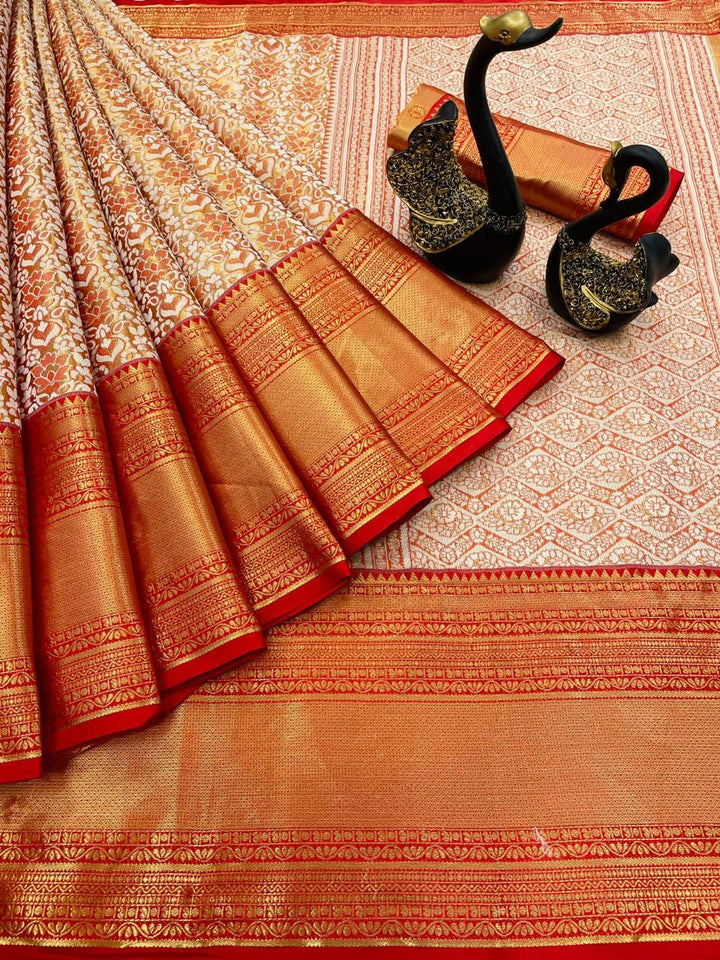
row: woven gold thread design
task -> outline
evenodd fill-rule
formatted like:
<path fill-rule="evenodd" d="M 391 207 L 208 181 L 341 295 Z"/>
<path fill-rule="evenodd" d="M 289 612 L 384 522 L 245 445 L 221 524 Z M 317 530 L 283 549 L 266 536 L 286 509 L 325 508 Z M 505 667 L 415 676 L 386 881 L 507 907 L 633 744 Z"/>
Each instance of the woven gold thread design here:
<path fill-rule="evenodd" d="M 30 559 L 22 443 L 19 427 L 4 423 L 0 427 L 0 577 L 3 585 L 0 600 L 0 764 L 39 756 L 40 751 L 40 725 L 34 665 L 30 643 L 31 631 Z"/>
<path fill-rule="evenodd" d="M 228 36 L 244 31 L 259 33 L 333 33 L 343 36 L 359 36 L 381 34 L 396 36 L 464 36 L 477 34 L 480 18 L 487 13 L 487 4 L 457 3 L 366 4 L 350 2 L 329 6 L 310 3 L 233 5 L 216 6 L 199 4 L 129 7 L 125 10 L 135 22 L 157 37 L 206 38 Z M 711 34 L 720 30 L 720 3 L 716 0 L 665 0 L 661 2 L 616 2 L 612 0 L 591 0 L 587 3 L 568 5 L 563 11 L 565 33 L 621 34 L 661 30 L 690 34 Z M 535 22 L 551 21 L 557 14 L 557 3 L 529 1 L 523 7 Z"/>
<path fill-rule="evenodd" d="M 578 745 L 617 731 L 616 720 L 639 722 L 614 745 L 618 776 L 629 776 L 645 804 L 676 789 L 662 762 L 623 772 L 621 761 L 635 755 L 634 736 L 658 738 L 657 717 L 664 717 L 663 733 L 681 736 L 690 771 L 714 745 L 685 723 L 689 716 L 713 716 L 719 695 L 716 665 L 720 657 L 719 570 L 629 568 L 545 571 L 360 573 L 337 595 L 271 632 L 269 652 L 235 677 L 221 677 L 195 692 L 184 708 L 181 726 L 156 728 L 151 742 L 177 764 L 191 756 L 210 771 L 233 760 L 196 729 L 198 718 L 221 725 L 250 705 L 252 715 L 278 719 L 265 734 L 285 742 L 301 721 L 303 744 L 291 758 L 293 771 L 307 775 L 306 767 L 334 772 L 332 821 L 312 820 L 321 796 L 298 800 L 295 789 L 270 811 L 245 808 L 247 794 L 231 797 L 185 780 L 166 803 L 138 807 L 134 794 L 108 824 L 92 795 L 78 801 L 70 826 L 56 803 L 78 780 L 61 773 L 49 811 L 35 795 L 27 808 L 17 787 L 5 805 L 6 827 L 0 834 L 0 877 L 15 891 L 0 922 L 1 942 L 65 946 L 289 945 L 313 941 L 320 945 L 500 946 L 704 939 L 718 934 L 720 828 L 695 816 L 681 817 L 694 802 L 682 785 L 671 816 L 614 818 L 613 778 L 604 778 L 609 798 L 577 796 L 557 784 L 556 770 L 577 757 Z M 516 806 L 489 825 L 477 815 L 490 804 L 457 794 L 456 805 L 474 803 L 475 818 L 446 803 L 458 766 L 444 769 L 442 752 L 456 749 L 446 736 L 459 716 L 482 730 L 501 719 L 509 747 L 523 752 L 533 740 L 533 759 L 553 765 L 547 736 L 564 752 L 543 783 L 556 794 L 556 819 L 533 819 L 548 798 L 525 795 L 537 775 L 530 763 L 515 797 Z M 378 699 L 387 790 L 378 776 L 359 823 L 351 801 L 339 811 L 337 804 L 364 771 L 377 770 L 377 759 L 352 756 L 343 726 L 372 712 Z M 89 754 L 72 774 L 90 785 L 114 763 L 136 763 L 137 744 L 131 740 L 108 745 L 111 755 Z M 577 685 L 523 687 L 543 659 L 539 647 L 554 661 L 544 680 L 575 664 Z M 415 781 L 419 799 L 413 803 L 393 791 L 412 755 L 418 749 L 427 778 Z M 470 683 L 518 680 L 513 699 L 488 690 L 482 701 L 458 681 L 457 665 L 465 661 Z M 241 765 L 255 774 L 274 753 L 251 735 Z M 471 730 L 464 747 L 474 759 L 499 755 L 495 738 L 481 746 Z M 589 708 L 598 725 L 584 731 L 571 725 Z M 425 721 L 421 733 L 411 739 L 403 717 Z M 605 816 L 588 822 L 579 812 L 588 803 Z M 554 726 L 532 732 L 539 710 Z M 684 648 L 687 673 L 677 672 L 678 649 Z M 514 721 L 527 723 L 514 744 Z M 296 817 L 287 819 L 288 808 L 297 801 Z M 327 671 L 322 682 L 309 664 Z M 194 805 L 202 795 L 210 814 Z"/>
<path fill-rule="evenodd" d="M 47 707 L 42 720 L 53 732 L 79 722 L 100 717 L 115 709 L 151 705 L 157 702 L 157 688 L 137 594 L 98 402 L 94 395 L 73 395 L 48 404 L 27 421 L 28 470 L 33 538 L 33 573 L 46 585 L 40 597 L 35 596 L 36 647 L 45 686 Z"/>
<path fill-rule="evenodd" d="M 278 279 L 333 355 L 344 368 L 386 430 L 420 473 L 447 452 L 499 418 L 486 403 L 417 340 L 365 287 L 337 262 L 324 245 L 313 243 L 302 248 L 276 268 Z M 376 345 L 383 342 L 383 353 L 379 357 Z"/>
<path fill-rule="evenodd" d="M 292 464 L 331 527 L 342 541 L 358 531 L 367 520 L 378 515 L 382 496 L 386 496 L 388 505 L 422 485 L 419 476 L 376 419 L 274 277 L 261 271 L 240 285 L 208 313 L 211 320 L 274 431 L 281 440 Z M 315 410 L 323 410 L 322 431 L 311 412 Z"/>
<path fill-rule="evenodd" d="M 492 405 L 498 405 L 512 388 L 552 352 L 544 343 L 520 328 L 441 274 L 358 211 L 352 210 L 327 232 L 324 241 L 332 253 L 362 284 L 454 373 Z M 444 319 L 442 326 L 435 320 L 441 312 Z"/>

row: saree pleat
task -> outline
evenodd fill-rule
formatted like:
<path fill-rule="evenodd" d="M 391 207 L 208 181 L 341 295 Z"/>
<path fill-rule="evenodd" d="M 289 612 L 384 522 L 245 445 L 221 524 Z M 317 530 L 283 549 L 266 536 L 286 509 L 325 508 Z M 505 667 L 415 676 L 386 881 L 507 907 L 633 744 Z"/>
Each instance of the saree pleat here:
<path fill-rule="evenodd" d="M 0 230 L 0 567 L 5 575 L 0 628 L 0 781 L 38 776 L 46 757 L 75 750 L 157 719 L 185 698 L 202 680 L 265 648 L 264 631 L 325 597 L 350 578 L 348 555 L 405 519 L 429 500 L 428 484 L 505 433 L 507 411 L 562 362 L 548 347 L 452 284 L 358 212 L 106 4 L 86 0 L 13 0 L 2 8 L 0 50 L 7 58 L 7 170 L 9 235 Z"/>
<path fill-rule="evenodd" d="M 243 232 L 266 263 L 275 263 L 274 274 L 383 425 L 428 483 L 433 481 L 466 456 L 505 433 L 507 424 L 427 349 L 359 284 L 288 210 L 268 188 L 263 185 L 152 70 L 92 4 L 77 3 L 96 36 L 104 35 L 104 50 L 143 107 L 237 227 Z"/>
<path fill-rule="evenodd" d="M 427 490 L 411 463 L 402 454 L 246 238 L 217 203 L 141 106 L 70 3 L 64 9 L 87 71 L 128 164 L 202 304 L 299 475 L 347 552 L 353 552 L 390 523 L 396 522 L 428 498 Z M 314 423 L 307 417 L 312 408 Z"/>
<path fill-rule="evenodd" d="M 50 752 L 77 746 L 114 732 L 144 724 L 159 712 L 158 689 L 135 582 L 104 428 L 77 306 L 67 252 L 35 58 L 28 3 L 18 0 L 11 32 L 8 90 L 8 172 L 13 266 L 17 308 L 20 403 L 24 421 L 32 542 L 32 573 L 36 653 L 42 691 L 44 744 Z"/>
<path fill-rule="evenodd" d="M 341 549 L 290 466 L 205 317 L 185 277 L 158 230 L 151 213 L 125 165 L 123 157 L 105 122 L 73 44 L 65 44 L 58 62 L 70 106 L 102 202 L 127 273 L 134 288 L 200 462 L 203 474 L 258 620 L 264 627 L 321 598 L 345 579 L 350 572 Z M 192 563 L 185 571 L 199 577 L 204 565 Z"/>
<path fill-rule="evenodd" d="M 160 690 L 199 676 L 264 647 L 263 638 L 226 545 L 190 443 L 154 347 L 118 257 L 75 134 L 56 68 L 43 3 L 33 4 L 36 42 L 65 232 L 79 306 L 112 454 L 139 592 L 142 599 Z"/>
<path fill-rule="evenodd" d="M 337 195 L 307 167 L 240 113 L 236 106 L 222 99 L 203 81 L 161 47 L 117 9 L 110 0 L 96 0 L 99 8 L 148 64 L 258 178 L 305 224 L 351 275 L 437 357 L 503 415 L 559 369 L 563 360 L 545 345 L 448 279 Z"/>
<path fill-rule="evenodd" d="M 27 505 L 20 415 L 17 393 L 14 322 L 9 267 L 5 165 L 5 114 L 2 110 L 0 134 L 0 575 L 3 587 L 0 596 L 0 781 L 21 780 L 39 775 L 41 762 L 40 719 L 32 641 L 32 613 L 30 579 L 30 556 Z M 5 103 L 7 58 L 9 35 L 10 5 L 4 2 L 0 10 L 0 102 Z"/>

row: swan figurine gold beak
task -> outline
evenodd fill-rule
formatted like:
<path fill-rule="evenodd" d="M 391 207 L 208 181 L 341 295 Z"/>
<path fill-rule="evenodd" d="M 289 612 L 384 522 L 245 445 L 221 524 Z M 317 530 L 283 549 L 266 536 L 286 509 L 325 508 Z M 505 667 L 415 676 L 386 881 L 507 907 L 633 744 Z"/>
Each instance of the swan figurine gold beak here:
<path fill-rule="evenodd" d="M 470 181 L 461 169 L 454 150 L 454 138 L 458 120 L 457 106 L 452 100 L 444 103 L 434 115 L 411 131 L 406 149 L 392 154 L 387 163 L 387 176 L 394 190 L 408 208 L 411 236 L 428 260 L 448 274 L 464 281 L 481 283 L 493 281 L 515 257 L 524 238 L 526 209 L 491 113 L 486 95 L 486 74 L 491 61 L 500 53 L 531 48 L 547 41 L 557 33 L 563 23 L 561 18 L 545 29 L 535 29 L 525 11 L 514 10 L 497 17 L 483 17 L 480 23 L 482 34 L 471 54 L 465 71 L 464 95 L 468 118 L 483 165 L 487 189 Z"/>
<path fill-rule="evenodd" d="M 668 165 L 658 151 L 646 145 L 623 146 L 614 141 L 609 159 L 603 170 L 603 179 L 611 191 L 598 210 L 564 227 L 559 233 L 549 257 L 546 270 L 546 291 L 551 306 L 556 313 L 580 329 L 595 333 L 611 330 L 632 320 L 659 300 L 652 287 L 677 269 L 679 261 L 667 239 L 659 233 L 649 233 L 640 238 L 629 260 L 617 260 L 594 249 L 591 244 L 592 237 L 607 226 L 647 210 L 667 192 L 669 181 Z M 634 166 L 647 170 L 650 180 L 648 188 L 639 195 L 620 200 L 620 195 Z"/>

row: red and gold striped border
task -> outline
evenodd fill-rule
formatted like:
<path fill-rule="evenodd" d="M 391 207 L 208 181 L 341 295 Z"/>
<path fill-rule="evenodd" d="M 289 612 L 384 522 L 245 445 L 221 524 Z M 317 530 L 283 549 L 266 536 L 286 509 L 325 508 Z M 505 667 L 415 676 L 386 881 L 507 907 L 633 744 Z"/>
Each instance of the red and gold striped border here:
<path fill-rule="evenodd" d="M 720 800 L 716 791 L 702 791 L 717 757 L 714 717 L 720 697 L 720 570 L 595 568 L 561 570 L 360 572 L 334 596 L 270 632 L 269 650 L 241 671 L 208 682 L 188 699 L 175 727 L 157 727 L 140 748 L 133 738 L 113 743 L 95 771 L 79 765 L 57 775 L 47 809 L 35 795 L 33 817 L 6 822 L 0 832 L 0 882 L 13 893 L 0 910 L 0 956 L 39 960 L 43 944 L 74 957 L 107 957 L 120 946 L 125 957 L 191 955 L 201 943 L 203 957 L 252 957 L 252 947 L 290 949 L 307 942 L 352 949 L 427 946 L 459 958 L 463 948 L 537 946 L 539 959 L 600 960 L 602 942 L 620 958 L 627 943 L 632 960 L 720 956 L 704 952 L 701 941 L 720 936 Z M 453 793 L 456 774 L 470 763 L 492 773 L 495 795 L 513 800 L 511 819 L 499 814 L 486 824 L 484 800 Z M 248 821 L 221 791 L 213 794 L 214 819 L 196 822 L 193 806 L 221 773 L 220 783 L 251 782 L 258 812 Z M 142 766 L 146 796 L 159 796 L 159 806 L 126 802 L 99 776 L 111 768 L 119 779 Z M 358 783 L 383 762 L 387 779 L 357 818 L 352 810 Z M 271 766 L 280 783 L 293 770 L 293 788 L 275 813 L 264 804 L 276 787 L 262 778 Z M 324 771 L 333 796 L 323 815 L 321 790 L 305 804 L 303 791 L 317 768 Z M 409 729 L 422 730 L 421 779 L 406 764 Z M 234 754 L 212 745 L 229 720 L 252 739 L 234 739 Z M 304 761 L 287 747 L 290 716 L 311 755 Z M 167 781 L 167 769 L 182 770 L 181 759 L 198 765 L 198 780 Z M 382 761 L 372 748 L 354 758 L 347 746 L 372 743 L 382 729 Z M 112 816 L 98 815 L 96 783 L 102 783 Z M 283 722 L 261 722 L 259 737 L 245 721 L 274 716 Z M 161 750 L 168 768 L 144 767 Z M 527 774 L 524 793 L 513 786 L 523 770 Z M 71 822 L 62 812 L 74 796 Z M 457 808 L 445 816 L 449 796 Z M 337 734 L 351 724 L 350 739 Z"/>
<path fill-rule="evenodd" d="M 244 31 L 272 34 L 298 33 L 309 34 L 329 33 L 344 36 L 384 35 L 410 37 L 427 36 L 462 36 L 476 34 L 480 17 L 489 11 L 488 3 L 422 3 L 305 2 L 301 3 L 203 4 L 162 4 L 125 7 L 134 20 L 156 37 L 208 38 L 229 36 Z M 604 34 L 641 33 L 660 30 L 690 34 L 720 34 L 720 0 L 656 0 L 633 2 L 622 0 L 590 0 L 584 3 L 565 3 L 554 0 L 530 0 L 522 5 L 537 24 L 549 22 L 559 15 L 564 17 L 564 32 Z"/>

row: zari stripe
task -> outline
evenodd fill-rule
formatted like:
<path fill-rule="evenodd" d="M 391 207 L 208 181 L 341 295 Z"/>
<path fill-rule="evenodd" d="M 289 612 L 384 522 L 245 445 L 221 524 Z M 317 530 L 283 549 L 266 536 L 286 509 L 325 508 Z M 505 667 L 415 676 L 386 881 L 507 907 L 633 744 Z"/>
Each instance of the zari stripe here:
<path fill-rule="evenodd" d="M 215 669 L 220 665 L 214 651 L 222 645 L 228 662 L 264 647 L 264 642 L 228 552 L 206 488 L 151 339 L 124 272 L 81 151 L 56 68 L 44 2 L 40 0 L 34 6 L 34 24 L 61 205 L 77 295 L 113 457 L 134 568 L 153 647 L 153 659 L 161 690 L 203 673 L 205 660 L 212 651 Z"/>
<path fill-rule="evenodd" d="M 143 725 L 158 712 L 157 686 L 131 563 L 100 407 L 96 395 L 68 258 L 32 38 L 28 0 L 16 0 L 10 46 L 8 141 L 8 174 L 14 283 L 17 294 L 18 351 L 31 526 L 35 646 L 43 694 L 43 734 L 49 751 L 68 749 L 118 730 Z"/>
<path fill-rule="evenodd" d="M 489 11 L 485 3 L 364 3 L 358 2 L 324 3 L 302 3 L 200 4 L 175 3 L 140 5 L 127 4 L 124 9 L 134 22 L 156 37 L 209 38 L 231 36 L 239 32 L 323 34 L 327 32 L 342 36 L 370 36 L 383 34 L 404 37 L 476 35 L 480 18 Z M 600 0 L 560 5 L 552 0 L 529 0 L 522 6 L 536 24 L 550 23 L 561 13 L 566 33 L 603 34 L 641 33 L 660 30 L 684 34 L 711 34 L 720 32 L 720 3 L 716 0 Z"/>

